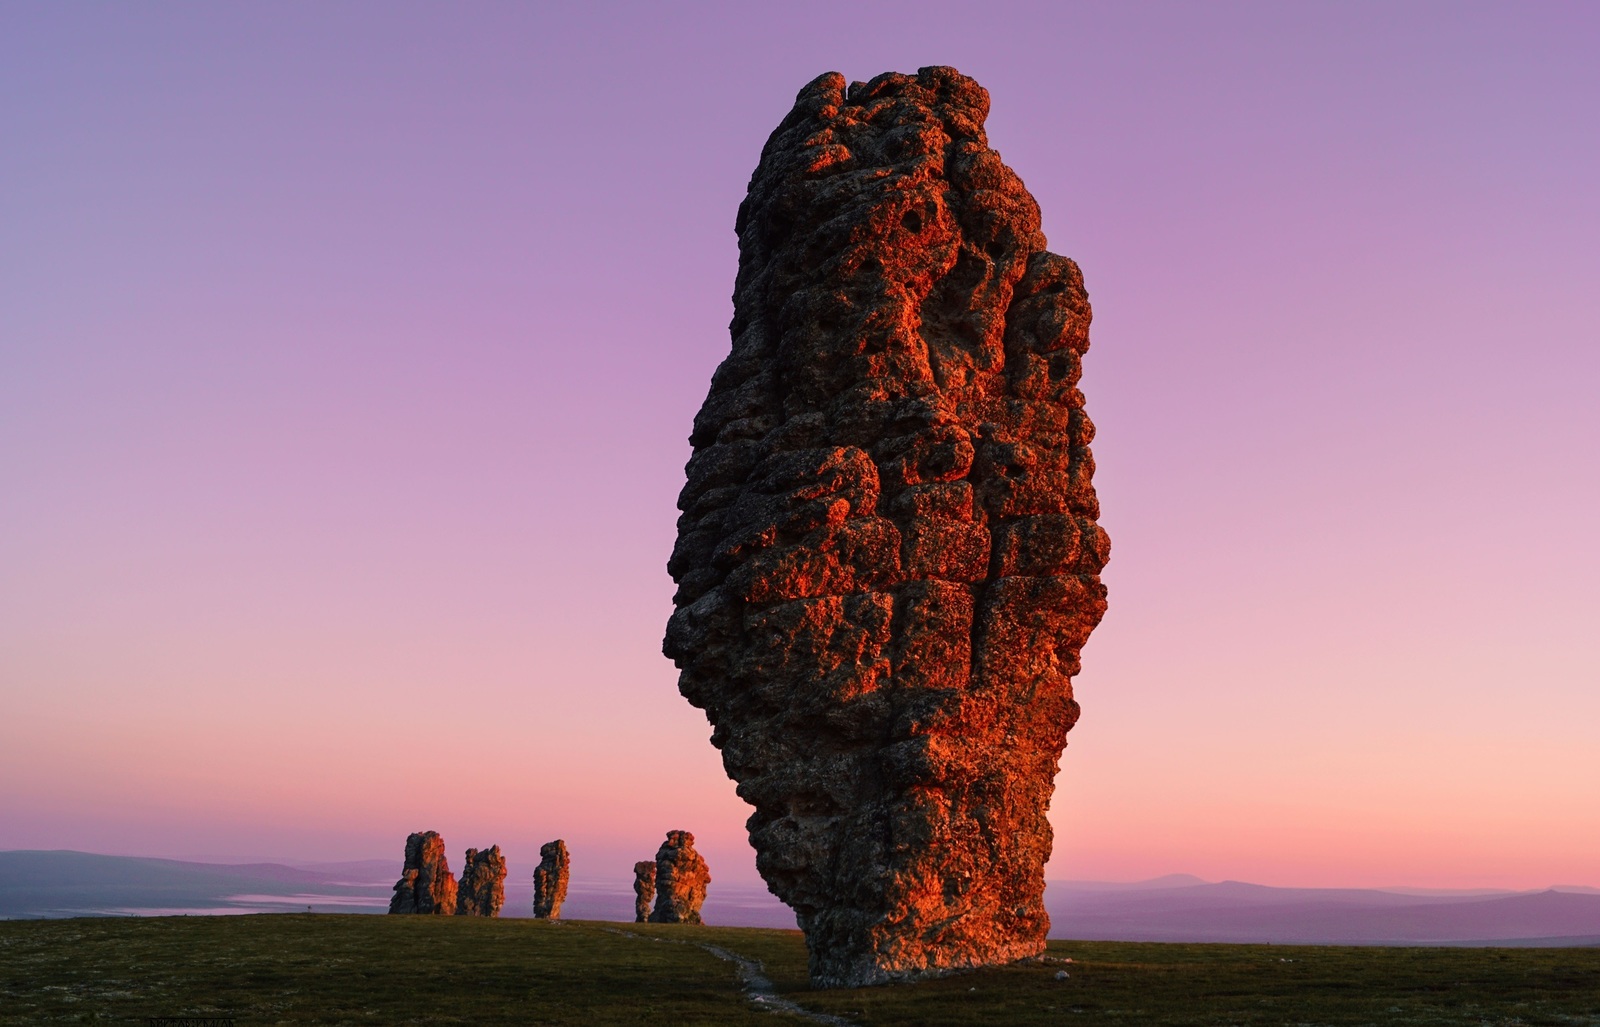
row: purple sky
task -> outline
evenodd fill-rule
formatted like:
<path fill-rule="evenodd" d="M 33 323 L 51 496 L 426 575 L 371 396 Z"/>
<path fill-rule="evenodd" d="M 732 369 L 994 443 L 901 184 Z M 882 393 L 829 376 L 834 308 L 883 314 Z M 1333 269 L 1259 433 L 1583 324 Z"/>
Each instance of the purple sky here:
<path fill-rule="evenodd" d="M 1600 886 L 1600 543 L 1600 114 L 1600 13 L 1590 4 L 761 5 L 11 4 L 0 14 L 0 846 L 238 859 L 398 857 L 407 831 L 435 828 L 458 850 L 497 841 L 521 858 L 559 834 L 595 872 L 621 872 L 672 828 L 690 828 L 728 879 L 753 877 L 739 803 L 658 645 L 672 594 L 666 573 L 689 424 L 728 342 L 736 208 L 765 138 L 808 79 L 953 64 L 991 90 L 990 139 L 1039 199 L 1052 248 L 1081 262 L 1097 315 L 1085 378 L 1112 554 L 1110 614 L 1084 652 L 1080 721 L 1057 780 L 1055 877 L 1131 879 L 1178 871 L 1288 885 Z"/>

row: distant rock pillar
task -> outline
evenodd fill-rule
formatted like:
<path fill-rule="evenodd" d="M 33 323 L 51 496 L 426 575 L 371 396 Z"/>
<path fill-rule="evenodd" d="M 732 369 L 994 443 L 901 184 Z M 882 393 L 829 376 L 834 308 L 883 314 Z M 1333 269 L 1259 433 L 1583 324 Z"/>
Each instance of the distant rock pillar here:
<path fill-rule="evenodd" d="M 656 899 L 654 909 L 649 918 L 650 922 L 699 924 L 703 923 L 700 912 L 711 877 L 706 862 L 693 848 L 693 835 L 686 831 L 669 831 L 657 854 L 655 880 Z"/>
<path fill-rule="evenodd" d="M 569 867 L 569 856 L 563 840 L 557 839 L 542 846 L 540 851 L 541 861 L 534 875 L 534 896 L 533 911 L 536 918 L 559 919 L 561 906 L 567 894 Z"/>
<path fill-rule="evenodd" d="M 497 917 L 504 901 L 504 884 L 507 868 L 499 847 L 495 845 L 486 850 L 468 849 L 458 890 L 456 914 L 489 917 Z"/>
<path fill-rule="evenodd" d="M 645 923 L 649 918 L 656 891 L 657 864 L 653 861 L 639 861 L 634 866 L 634 889 L 636 896 L 635 910 L 637 923 Z"/>
<path fill-rule="evenodd" d="M 457 904 L 457 882 L 449 870 L 444 842 L 437 832 L 429 831 L 409 834 L 406 844 L 404 870 L 395 886 L 389 909 L 390 914 L 417 914 L 454 915 Z"/>

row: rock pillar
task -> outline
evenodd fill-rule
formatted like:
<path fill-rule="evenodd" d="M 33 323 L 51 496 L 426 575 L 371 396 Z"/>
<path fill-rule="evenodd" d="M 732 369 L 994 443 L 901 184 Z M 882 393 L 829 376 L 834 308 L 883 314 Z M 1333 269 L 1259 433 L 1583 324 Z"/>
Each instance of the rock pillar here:
<path fill-rule="evenodd" d="M 656 856 L 655 888 L 656 894 L 654 909 L 649 918 L 650 922 L 702 924 L 700 912 L 711 877 L 706 862 L 693 848 L 693 835 L 686 831 L 669 831 Z"/>
<path fill-rule="evenodd" d="M 569 856 L 563 840 L 559 839 L 542 845 L 540 852 L 541 861 L 534 874 L 534 894 L 533 911 L 536 918 L 559 919 L 561 906 L 566 896 L 568 884 Z"/>
<path fill-rule="evenodd" d="M 1046 816 L 1062 749 L 1079 713 L 1072 686 L 1081 648 L 1106 610 L 1100 572 L 1110 553 L 1093 485 L 1092 427 L 1079 386 L 1091 311 L 1078 265 L 1047 250 L 1036 201 L 985 138 L 988 92 L 951 68 L 932 67 L 851 84 L 830 72 L 806 86 L 764 147 L 736 221 L 740 250 L 729 351 L 694 422 L 676 546 L 667 567 L 679 586 L 663 649 L 680 669 L 679 691 L 707 714 L 726 769 L 754 810 L 747 823 L 759 870 L 773 892 L 794 908 L 810 948 L 812 981 L 821 986 L 860 985 L 1006 962 L 1042 953 L 1049 922 L 1041 897 L 1052 835 Z"/>
<path fill-rule="evenodd" d="M 410 834 L 406 843 L 404 870 L 395 886 L 389 909 L 392 914 L 420 914 L 453 915 L 457 905 L 457 883 L 449 868 L 443 840 L 437 832 L 430 831 Z"/>
<path fill-rule="evenodd" d="M 486 850 L 466 849 L 463 871 L 458 888 L 456 914 L 490 917 L 497 917 L 504 901 L 504 883 L 507 871 L 506 864 L 499 847 L 495 845 Z"/>
<path fill-rule="evenodd" d="M 634 866 L 635 879 L 633 885 L 636 897 L 635 911 L 636 915 L 635 922 L 644 923 L 649 919 L 655 895 L 655 886 L 657 867 L 655 861 L 639 861 Z"/>

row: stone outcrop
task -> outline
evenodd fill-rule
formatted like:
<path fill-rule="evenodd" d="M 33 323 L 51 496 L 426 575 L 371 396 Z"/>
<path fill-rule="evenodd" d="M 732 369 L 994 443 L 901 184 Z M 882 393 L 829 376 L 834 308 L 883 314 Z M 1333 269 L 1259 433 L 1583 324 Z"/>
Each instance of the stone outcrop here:
<path fill-rule="evenodd" d="M 541 861 L 534 873 L 534 890 L 533 911 L 534 917 L 554 919 L 559 918 L 561 907 L 568 891 L 569 857 L 563 840 L 559 839 L 540 846 Z"/>
<path fill-rule="evenodd" d="M 1092 483 L 1091 428 L 1078 386 L 1091 313 L 1078 266 L 1046 249 L 1037 203 L 986 140 L 987 91 L 952 69 L 938 67 L 851 84 L 831 73 L 807 85 L 765 146 L 737 218 L 740 251 L 730 349 L 694 422 L 676 546 L 668 566 L 678 588 L 664 648 L 680 669 L 680 692 L 707 713 L 727 771 L 754 812 L 747 825 L 763 877 L 805 929 L 816 985 L 858 985 L 1017 960 L 1044 951 L 1043 867 L 1053 841 L 1046 814 L 1062 749 L 1079 712 L 1071 685 L 1082 647 L 1106 608 L 1100 572 L 1110 553 Z"/>
<path fill-rule="evenodd" d="M 649 922 L 702 924 L 700 911 L 711 879 L 706 861 L 693 848 L 693 835 L 686 831 L 669 831 L 663 844 L 657 851 L 654 880 L 656 896 L 654 908 L 649 917 Z"/>
<path fill-rule="evenodd" d="M 654 861 L 641 861 L 634 864 L 635 879 L 633 885 L 636 897 L 635 911 L 636 915 L 635 922 L 645 923 L 649 918 L 654 900 L 657 865 Z"/>
<path fill-rule="evenodd" d="M 497 917 L 504 902 L 504 883 L 507 871 L 506 862 L 501 853 L 499 846 L 495 845 L 486 850 L 466 849 L 464 866 L 458 887 L 456 911 L 457 915 Z"/>
<path fill-rule="evenodd" d="M 457 905 L 457 883 L 449 868 L 444 842 L 437 832 L 429 831 L 409 834 L 406 844 L 404 869 L 395 886 L 389 909 L 390 913 L 453 915 Z"/>

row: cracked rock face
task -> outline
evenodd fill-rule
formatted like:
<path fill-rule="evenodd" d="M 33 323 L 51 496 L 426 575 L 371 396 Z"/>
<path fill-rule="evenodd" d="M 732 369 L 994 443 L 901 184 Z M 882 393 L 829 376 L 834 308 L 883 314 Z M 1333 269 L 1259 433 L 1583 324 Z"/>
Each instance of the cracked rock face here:
<path fill-rule="evenodd" d="M 695 851 L 693 835 L 686 831 L 669 831 L 663 844 L 657 852 L 654 882 L 656 895 L 654 909 L 649 917 L 649 922 L 702 924 L 700 911 L 711 879 L 706 861 Z"/>
<path fill-rule="evenodd" d="M 390 913 L 454 915 L 457 905 L 457 883 L 449 868 L 443 840 L 436 831 L 409 834 L 406 844 L 404 870 L 395 886 L 389 909 Z"/>
<path fill-rule="evenodd" d="M 470 849 L 466 850 L 463 872 L 458 886 L 456 914 L 497 918 L 504 901 L 504 883 L 507 871 L 506 862 L 501 853 L 499 846 L 495 845 L 486 850 Z"/>
<path fill-rule="evenodd" d="M 541 861 L 534 873 L 534 891 L 533 912 L 535 917 L 552 919 L 559 918 L 561 906 L 566 896 L 568 884 L 569 856 L 563 840 L 559 839 L 540 846 Z"/>
<path fill-rule="evenodd" d="M 1071 685 L 1082 647 L 1106 608 L 1099 574 L 1110 552 L 1092 485 L 1091 427 L 1078 386 L 1091 312 L 1077 265 L 1046 250 L 1037 203 L 984 138 L 988 93 L 952 68 L 929 68 L 850 85 L 833 73 L 808 84 L 766 145 L 737 219 L 740 248 L 731 348 L 694 423 L 677 542 L 668 567 L 679 586 L 664 648 L 680 669 L 680 692 L 707 713 L 727 771 L 755 811 L 746 824 L 768 887 L 795 910 L 810 947 L 812 981 L 821 986 L 860 985 L 1016 960 L 1042 953 L 1048 924 L 1041 893 L 1052 833 L 1045 817 L 1066 734 L 1079 716 Z"/>
<path fill-rule="evenodd" d="M 657 867 L 655 861 L 639 861 L 634 866 L 635 879 L 634 888 L 636 899 L 635 910 L 637 923 L 643 923 L 648 921 L 655 895 L 655 886 Z"/>

